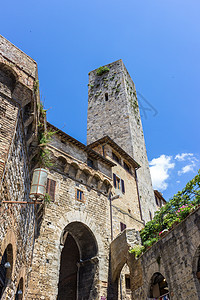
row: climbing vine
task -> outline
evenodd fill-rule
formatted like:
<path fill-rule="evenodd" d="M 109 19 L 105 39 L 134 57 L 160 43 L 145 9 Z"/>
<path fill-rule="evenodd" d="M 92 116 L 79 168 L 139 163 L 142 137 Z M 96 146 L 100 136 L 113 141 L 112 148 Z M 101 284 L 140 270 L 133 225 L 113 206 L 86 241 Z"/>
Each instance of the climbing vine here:
<path fill-rule="evenodd" d="M 51 141 L 52 137 L 56 132 L 55 131 L 47 130 L 46 125 L 46 109 L 44 109 L 43 103 L 40 103 L 40 111 L 38 125 L 38 137 L 39 153 L 37 158 L 38 160 L 38 165 L 41 167 L 52 167 L 53 165 L 50 152 L 47 148 L 48 143 Z"/>
<path fill-rule="evenodd" d="M 143 246 L 137 247 L 138 248 L 133 247 L 130 251 L 131 253 L 135 253 L 136 257 L 142 254 L 149 247 L 159 240 L 160 238 L 177 224 L 184 220 L 186 217 L 200 205 L 200 169 L 197 175 L 190 181 L 186 185 L 184 189 L 176 194 L 171 198 L 169 202 L 167 202 L 165 206 L 161 207 L 161 209 L 155 213 L 153 220 L 147 223 L 144 228 L 140 232 L 140 234 Z"/>

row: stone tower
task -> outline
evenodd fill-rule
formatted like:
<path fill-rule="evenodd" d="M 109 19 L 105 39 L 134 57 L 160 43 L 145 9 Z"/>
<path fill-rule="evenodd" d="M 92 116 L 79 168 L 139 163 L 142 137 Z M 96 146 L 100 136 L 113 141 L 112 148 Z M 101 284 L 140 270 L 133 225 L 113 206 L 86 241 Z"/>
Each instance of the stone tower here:
<path fill-rule="evenodd" d="M 145 222 L 149 220 L 156 210 L 155 200 L 152 185 L 144 138 L 137 98 L 135 86 L 121 59 L 115 62 L 100 68 L 89 73 L 88 108 L 87 137 L 87 143 L 89 144 L 107 135 L 111 138 L 122 148 L 139 163 L 140 167 L 137 171 L 138 186 L 142 212 L 142 217 Z"/>

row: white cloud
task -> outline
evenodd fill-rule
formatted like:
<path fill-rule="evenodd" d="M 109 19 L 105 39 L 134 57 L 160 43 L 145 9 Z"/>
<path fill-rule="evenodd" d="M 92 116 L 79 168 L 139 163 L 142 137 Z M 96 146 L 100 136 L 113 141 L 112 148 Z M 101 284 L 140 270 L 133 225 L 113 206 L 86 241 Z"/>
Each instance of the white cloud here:
<path fill-rule="evenodd" d="M 194 154 L 192 153 L 180 153 L 182 154 L 177 154 L 175 157 L 175 159 L 179 161 L 183 161 L 190 158 L 194 156 Z"/>
<path fill-rule="evenodd" d="M 152 159 L 149 163 L 150 167 L 151 176 L 154 189 L 159 189 L 157 190 L 163 191 L 167 189 L 168 185 L 168 183 L 166 182 L 169 177 L 169 170 L 174 168 L 176 164 L 172 163 L 172 156 L 161 155 L 160 157 Z"/>
<path fill-rule="evenodd" d="M 187 165 L 183 167 L 182 168 L 179 172 L 178 170 L 178 174 L 179 176 L 188 172 L 193 171 L 194 171 L 194 166 L 196 165 L 191 164 L 189 165 Z"/>
<path fill-rule="evenodd" d="M 194 155 L 193 153 L 180 153 L 182 154 L 177 154 L 175 157 L 176 160 L 181 162 L 186 161 L 188 162 L 188 164 L 182 167 L 181 170 L 178 171 L 178 175 L 181 176 L 183 174 L 190 172 L 195 172 L 195 168 L 197 164 L 199 161 Z"/>

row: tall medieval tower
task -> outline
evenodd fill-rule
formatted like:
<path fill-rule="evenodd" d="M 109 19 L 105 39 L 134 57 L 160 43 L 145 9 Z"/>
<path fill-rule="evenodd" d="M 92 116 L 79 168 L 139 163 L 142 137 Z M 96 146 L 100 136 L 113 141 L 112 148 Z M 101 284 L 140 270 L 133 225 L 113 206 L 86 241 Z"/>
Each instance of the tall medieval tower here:
<path fill-rule="evenodd" d="M 88 108 L 87 137 L 87 143 L 89 144 L 105 136 L 108 136 L 112 139 L 132 157 L 133 157 L 140 167 L 137 171 L 138 187 L 142 213 L 142 217 L 145 222 L 150 220 L 151 215 L 153 215 L 156 210 L 155 199 L 151 179 L 145 144 L 141 120 L 139 110 L 135 86 L 121 59 L 115 62 L 100 68 L 89 73 Z"/>

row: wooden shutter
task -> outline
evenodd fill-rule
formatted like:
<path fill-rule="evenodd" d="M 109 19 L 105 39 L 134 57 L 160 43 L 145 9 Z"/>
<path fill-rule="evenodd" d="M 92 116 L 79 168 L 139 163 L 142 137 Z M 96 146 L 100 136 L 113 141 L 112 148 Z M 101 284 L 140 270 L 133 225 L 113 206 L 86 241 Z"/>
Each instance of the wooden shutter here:
<path fill-rule="evenodd" d="M 47 178 L 47 186 L 46 191 L 49 195 L 52 202 L 53 201 L 55 200 L 55 193 L 56 181 L 55 181 L 51 179 Z"/>
<path fill-rule="evenodd" d="M 122 193 L 125 193 L 125 189 L 124 180 L 121 179 Z"/>
<path fill-rule="evenodd" d="M 116 184 L 116 174 L 113 173 L 113 182 L 115 189 L 117 185 Z"/>

